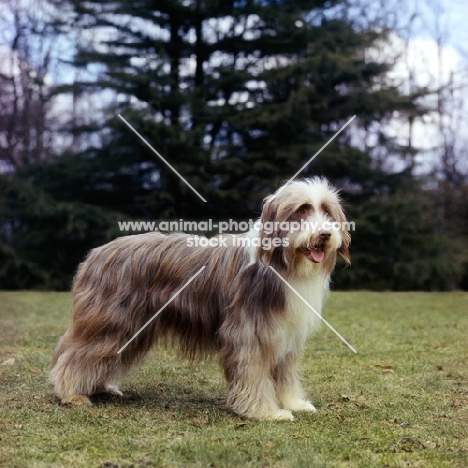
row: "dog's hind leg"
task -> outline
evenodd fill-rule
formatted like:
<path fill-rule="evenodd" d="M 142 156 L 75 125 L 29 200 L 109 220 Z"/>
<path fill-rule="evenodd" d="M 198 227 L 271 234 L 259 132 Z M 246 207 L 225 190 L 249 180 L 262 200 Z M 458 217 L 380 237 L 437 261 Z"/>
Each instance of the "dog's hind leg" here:
<path fill-rule="evenodd" d="M 49 375 L 49 380 L 54 386 L 55 394 L 60 400 L 62 404 L 83 405 L 90 405 L 89 396 L 95 393 L 106 392 L 123 395 L 115 384 L 116 379 L 123 374 L 123 368 L 118 355 L 102 357 L 102 348 L 98 344 L 94 346 L 88 343 L 83 348 L 71 343 L 66 334 L 59 344 L 53 360 L 53 366 Z"/>
<path fill-rule="evenodd" d="M 281 360 L 274 369 L 274 378 L 277 397 L 280 403 L 281 407 L 293 411 L 308 411 L 315 412 L 316 409 L 311 402 L 305 399 L 304 392 L 300 384 L 297 373 L 297 367 L 298 355 L 294 353 L 290 353 Z"/>
<path fill-rule="evenodd" d="M 73 350 L 69 349 L 59 356 L 55 364 L 52 368 L 49 374 L 49 380 L 54 386 L 54 392 L 62 404 L 81 405 L 91 405 L 88 395 L 94 394 L 93 378 L 87 370 L 82 366 L 82 362 L 78 362 L 73 356 Z"/>

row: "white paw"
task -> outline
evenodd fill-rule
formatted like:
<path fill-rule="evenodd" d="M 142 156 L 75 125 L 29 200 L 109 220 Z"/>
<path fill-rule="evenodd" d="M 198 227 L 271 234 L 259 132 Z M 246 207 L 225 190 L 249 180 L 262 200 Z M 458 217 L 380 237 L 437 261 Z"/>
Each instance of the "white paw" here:
<path fill-rule="evenodd" d="M 292 421 L 294 420 L 294 416 L 292 415 L 291 411 L 283 409 L 279 409 L 272 413 L 272 415 L 267 419 L 271 419 L 277 421 Z"/>
<path fill-rule="evenodd" d="M 306 400 L 301 399 L 297 399 L 299 400 L 292 401 L 285 405 L 289 410 L 294 411 L 303 411 L 316 412 L 317 410 L 312 404 L 312 403 Z"/>
<path fill-rule="evenodd" d="M 111 384 L 109 384 L 105 386 L 105 388 L 106 392 L 112 394 L 120 396 L 123 396 L 123 394 L 119 389 L 117 385 Z"/>

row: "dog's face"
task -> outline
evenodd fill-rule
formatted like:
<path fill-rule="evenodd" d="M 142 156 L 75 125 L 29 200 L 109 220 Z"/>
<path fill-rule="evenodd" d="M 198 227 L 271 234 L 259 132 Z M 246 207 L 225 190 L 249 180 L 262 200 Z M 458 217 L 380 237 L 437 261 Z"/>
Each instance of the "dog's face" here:
<path fill-rule="evenodd" d="M 261 219 L 261 225 L 260 236 L 262 243 L 258 250 L 258 256 L 264 262 L 288 271 L 295 271 L 314 272 L 323 267 L 328 273 L 333 270 L 336 260 L 336 253 L 340 254 L 349 265 L 350 259 L 348 250 L 350 243 L 350 236 L 346 227 L 346 220 L 337 191 L 331 187 L 325 179 L 317 177 L 291 183 L 265 199 Z M 264 241 L 268 239 L 281 239 L 283 242 L 271 242 L 270 248 L 266 248 L 270 243 Z"/>

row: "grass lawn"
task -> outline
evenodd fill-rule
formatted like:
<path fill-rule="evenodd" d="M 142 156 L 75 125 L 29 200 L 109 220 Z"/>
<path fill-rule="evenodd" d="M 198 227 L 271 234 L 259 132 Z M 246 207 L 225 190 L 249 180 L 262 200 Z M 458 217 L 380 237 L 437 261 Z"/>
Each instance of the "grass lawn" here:
<path fill-rule="evenodd" d="M 125 397 L 108 396 L 96 398 L 94 407 L 69 408 L 58 405 L 46 383 L 46 375 L 51 355 L 68 322 L 70 295 L 63 293 L 4 293 L 0 294 L 0 467 L 120 467 L 236 467 L 468 467 L 468 293 L 332 293 L 324 314 L 332 325 L 358 349 L 354 356 L 325 325 L 309 340 L 302 364 L 303 385 L 318 410 L 317 414 L 297 414 L 294 422 L 264 422 L 244 421 L 226 409 L 223 399 L 225 386 L 216 362 L 205 362 L 194 366 L 181 362 L 173 351 L 159 348 L 122 383 Z"/>

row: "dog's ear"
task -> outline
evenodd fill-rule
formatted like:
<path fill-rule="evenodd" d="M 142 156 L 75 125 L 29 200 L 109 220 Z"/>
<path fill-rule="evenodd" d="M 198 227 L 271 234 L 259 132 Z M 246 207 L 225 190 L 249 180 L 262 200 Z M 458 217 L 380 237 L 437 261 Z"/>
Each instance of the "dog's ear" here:
<path fill-rule="evenodd" d="M 264 239 L 273 237 L 275 234 L 274 230 L 271 232 L 265 228 L 269 225 L 273 226 L 276 218 L 277 209 L 277 205 L 275 202 L 275 198 L 272 194 L 264 199 L 260 221 L 261 221 L 260 236 L 260 244 L 257 249 L 258 258 L 266 263 L 270 262 L 273 251 L 273 249 L 264 249 L 263 246 Z"/>
<path fill-rule="evenodd" d="M 342 244 L 340 248 L 338 250 L 339 255 L 346 261 L 347 265 L 351 265 L 351 261 L 349 253 L 349 248 L 351 241 L 351 237 L 348 231 L 342 231 L 341 235 L 342 237 Z"/>
<path fill-rule="evenodd" d="M 350 266 L 351 262 L 349 251 L 349 247 L 351 243 L 351 236 L 346 228 L 347 220 L 342 207 L 340 200 L 338 199 L 337 203 L 333 204 L 331 212 L 332 217 L 341 224 L 341 228 L 340 232 L 342 241 L 340 248 L 338 249 L 338 253 L 345 261 Z"/>
<path fill-rule="evenodd" d="M 275 198 L 277 198 L 273 195 L 269 195 L 264 199 L 262 207 L 261 220 L 262 226 L 265 222 L 270 221 L 274 221 L 276 217 L 277 208 L 277 204 L 275 202 Z"/>
<path fill-rule="evenodd" d="M 265 198 L 261 215 L 260 244 L 257 249 L 258 259 L 266 265 L 270 265 L 277 269 L 282 270 L 286 269 L 289 262 L 287 256 L 288 249 L 285 249 L 282 244 L 285 236 L 289 233 L 280 229 L 279 224 L 278 214 L 281 206 L 276 196 L 272 195 Z M 279 239 L 282 245 L 276 245 Z"/>

